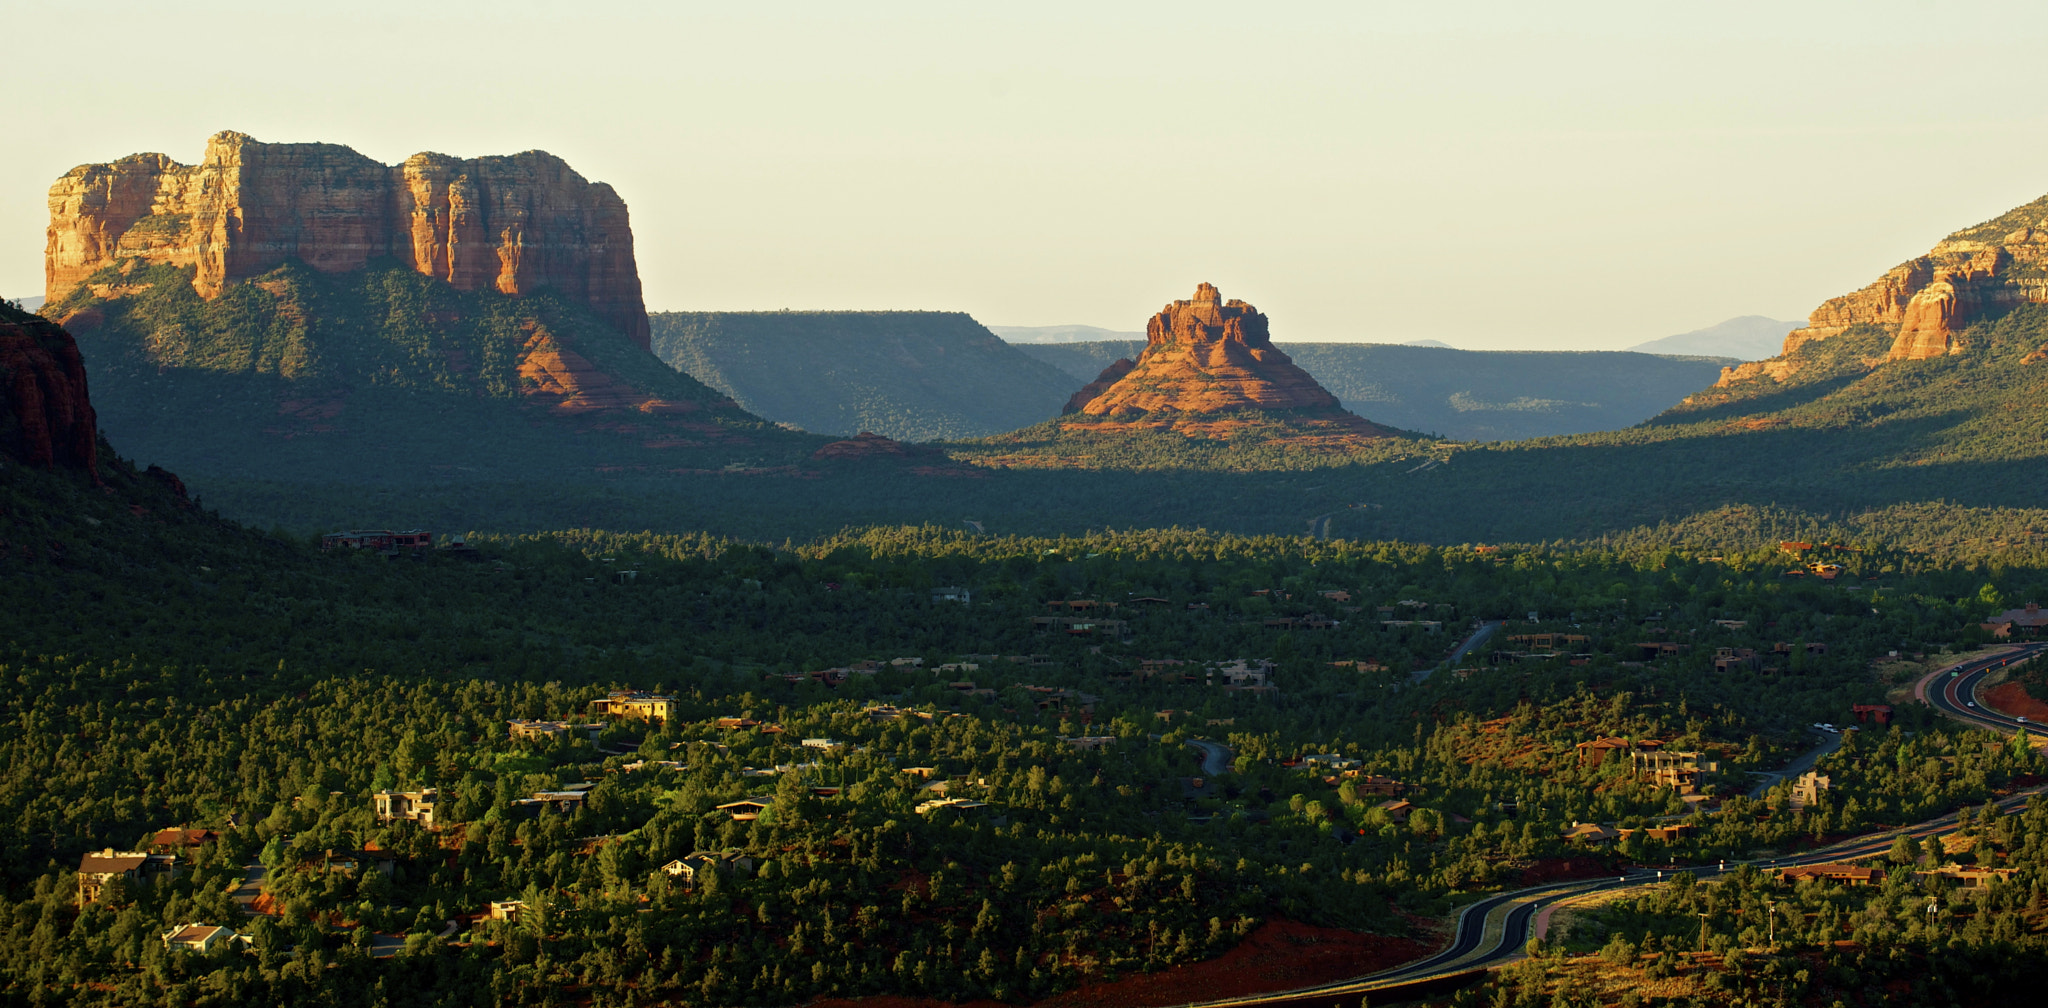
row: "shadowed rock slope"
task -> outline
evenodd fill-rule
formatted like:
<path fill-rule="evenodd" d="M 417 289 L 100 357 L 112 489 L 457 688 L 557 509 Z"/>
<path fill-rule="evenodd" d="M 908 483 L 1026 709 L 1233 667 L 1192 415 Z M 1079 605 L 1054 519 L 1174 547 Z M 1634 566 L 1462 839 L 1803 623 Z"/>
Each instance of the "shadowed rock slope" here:
<path fill-rule="evenodd" d="M 655 353 L 672 365 L 726 394 L 761 417 L 818 433 L 844 436 L 866 431 L 910 442 L 972 437 L 1012 430 L 1054 416 L 1078 384 L 1056 369 L 1010 346 L 962 312 L 662 312 L 650 316 Z"/>

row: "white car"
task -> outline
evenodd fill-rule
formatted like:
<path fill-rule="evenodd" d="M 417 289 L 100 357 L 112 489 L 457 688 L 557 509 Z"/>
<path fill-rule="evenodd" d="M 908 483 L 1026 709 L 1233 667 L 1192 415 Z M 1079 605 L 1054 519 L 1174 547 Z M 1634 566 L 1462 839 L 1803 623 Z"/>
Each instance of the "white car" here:
<path fill-rule="evenodd" d="M 2029 723 L 2027 718 L 2024 716 L 2019 716 L 2014 719 L 2019 723 Z"/>
<path fill-rule="evenodd" d="M 1977 704 L 1973 701 L 1966 701 L 1966 706 L 1972 708 L 1976 708 Z"/>

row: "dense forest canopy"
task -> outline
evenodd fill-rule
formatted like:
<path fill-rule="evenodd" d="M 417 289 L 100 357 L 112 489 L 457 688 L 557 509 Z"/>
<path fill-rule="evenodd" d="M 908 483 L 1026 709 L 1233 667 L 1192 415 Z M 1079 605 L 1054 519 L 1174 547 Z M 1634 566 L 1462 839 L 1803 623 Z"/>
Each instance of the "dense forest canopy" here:
<path fill-rule="evenodd" d="M 1630 841 L 1612 856 L 1676 862 L 1739 854 L 1897 823 L 1985 797 L 2039 770 L 2031 751 L 1936 727 L 1925 710 L 1904 706 L 1876 744 L 1902 747 L 1793 813 L 1781 786 L 1752 800 L 1750 778 L 1811 744 L 1805 725 L 1888 699 L 1948 651 L 1984 641 L 1983 619 L 2048 588 L 2048 565 L 2012 542 L 1978 558 L 1918 551 L 1872 528 L 1791 551 L 1763 536 L 1803 525 L 1784 513 L 1754 512 L 1749 546 L 1640 537 L 1599 545 L 1455 546 L 1159 528 L 1040 537 L 927 526 L 862 527 L 791 541 L 594 529 L 467 536 L 469 548 L 394 558 L 231 526 L 147 478 L 103 488 L 11 466 L 4 474 L 6 723 L 0 803 L 9 997 L 105 1003 L 376 1002 L 403 988 L 455 1003 L 706 1001 L 784 1004 L 822 995 L 897 992 L 1025 1000 L 1078 983 L 1210 958 L 1276 918 L 1414 939 L 1409 914 L 1434 915 L 1581 852 L 1562 838 L 1573 822 L 1687 825 L 1669 840 Z M 170 826 L 214 831 L 169 881 L 113 889 L 80 905 L 76 870 L 90 851 L 133 849 Z M 1655 741 L 1700 756 L 1703 806 L 1578 747 L 1600 737 Z M 199 955 L 167 950 L 157 936 L 186 923 L 227 924 L 248 937 L 247 949 Z M 590 702 L 634 688 L 675 698 L 667 722 L 590 717 Z M 375 816 L 373 791 L 437 793 L 435 828 Z M 514 718 L 590 723 L 548 739 L 512 738 Z M 1478 621 L 1506 624 L 1478 651 L 1446 657 Z M 228 896 L 254 863 L 267 881 L 259 903 Z M 1200 738 L 1225 746 L 1226 774 L 1201 769 Z M 701 853 L 688 883 L 663 867 Z"/>

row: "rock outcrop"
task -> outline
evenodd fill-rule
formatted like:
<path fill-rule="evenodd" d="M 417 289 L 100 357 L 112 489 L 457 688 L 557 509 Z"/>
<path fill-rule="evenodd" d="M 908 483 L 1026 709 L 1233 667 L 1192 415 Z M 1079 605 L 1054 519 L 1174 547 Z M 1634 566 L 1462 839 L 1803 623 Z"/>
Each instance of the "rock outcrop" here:
<path fill-rule="evenodd" d="M 46 296 L 53 304 L 97 270 L 127 258 L 194 268 L 194 287 L 203 297 L 216 297 L 228 284 L 266 273 L 290 258 L 327 272 L 351 271 L 387 256 L 466 291 L 490 288 L 516 297 L 544 287 L 586 304 L 645 348 L 648 326 L 625 204 L 608 185 L 586 181 L 559 158 L 541 151 L 468 159 L 426 152 L 389 167 L 338 144 L 265 144 L 240 133 L 222 132 L 210 138 L 200 164 L 185 166 L 157 153 L 75 168 L 51 186 L 46 253 Z"/>
<path fill-rule="evenodd" d="M 77 469 L 97 475 L 97 419 L 88 395 L 85 368 L 74 340 L 62 327 L 35 316 L 20 316 L 10 312 L 0 316 L 0 452 L 17 463 L 39 468 Z"/>
<path fill-rule="evenodd" d="M 1074 394 L 1066 404 L 1063 413 L 1069 414 L 1081 411 L 1087 404 L 1097 398 L 1134 369 L 1136 365 L 1134 361 L 1128 358 L 1121 358 L 1106 366 L 1095 379 Z"/>
<path fill-rule="evenodd" d="M 1172 302 L 1148 322 L 1146 347 L 1135 362 L 1118 361 L 1070 401 L 1067 415 L 1214 434 L 1214 417 L 1257 410 L 1366 436 L 1387 436 L 1395 433 L 1356 416 L 1271 342 L 1267 317 L 1242 300 L 1224 300 L 1215 286 L 1203 282 L 1192 299 Z"/>
<path fill-rule="evenodd" d="M 1926 254 L 1895 267 L 1861 290 L 1828 300 L 1813 311 L 1806 326 L 1787 334 L 1780 358 L 1725 368 L 1719 385 L 1731 385 L 1763 374 L 1782 381 L 1799 371 L 1798 362 L 1782 359 L 1816 341 L 1834 338 L 1856 325 L 1876 325 L 1893 335 L 1886 361 L 1929 359 L 1962 351 L 1959 336 L 1974 322 L 2025 303 L 2048 303 L 2048 196 L 1986 222 L 1950 235 Z"/>

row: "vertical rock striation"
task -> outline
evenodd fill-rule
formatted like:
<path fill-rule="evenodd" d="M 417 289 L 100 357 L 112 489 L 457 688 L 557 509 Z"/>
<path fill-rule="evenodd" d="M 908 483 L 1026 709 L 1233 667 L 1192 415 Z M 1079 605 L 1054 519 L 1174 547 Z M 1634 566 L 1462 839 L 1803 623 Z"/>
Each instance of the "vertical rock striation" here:
<path fill-rule="evenodd" d="M 515 297 L 545 287 L 582 302 L 645 348 L 649 334 L 626 205 L 607 184 L 588 182 L 559 158 L 541 151 L 468 159 L 425 152 L 389 167 L 338 144 L 267 144 L 232 131 L 210 137 L 200 165 L 185 166 L 157 153 L 75 168 L 51 186 L 46 253 L 46 297 L 54 303 L 96 271 L 127 258 L 194 268 L 194 287 L 203 297 L 214 298 L 231 282 L 262 274 L 293 258 L 325 272 L 354 271 L 386 255 L 465 291 L 490 288 Z"/>
<path fill-rule="evenodd" d="M 1973 323 L 2025 303 L 2048 303 L 2048 196 L 1978 225 L 1953 233 L 1924 254 L 1891 269 L 1863 289 L 1828 300 L 1811 312 L 1807 325 L 1788 334 L 1779 357 L 1725 368 L 1719 386 L 1732 385 L 1761 375 L 1784 381 L 1800 370 L 1799 360 L 1787 358 L 1804 346 L 1839 335 L 1856 325 L 1874 325 L 1890 332 L 1893 340 L 1883 361 L 1917 360 L 1940 357 L 1964 350 L 1958 337 Z"/>

